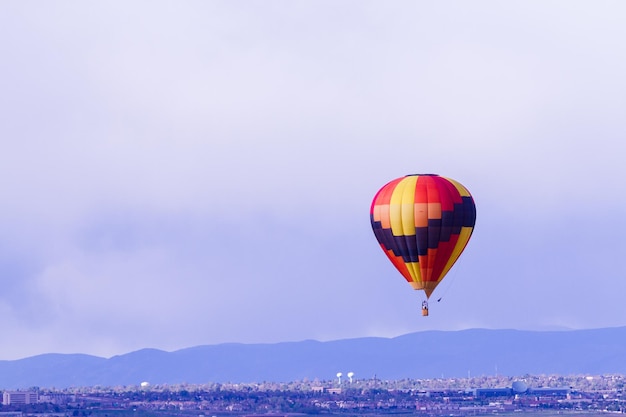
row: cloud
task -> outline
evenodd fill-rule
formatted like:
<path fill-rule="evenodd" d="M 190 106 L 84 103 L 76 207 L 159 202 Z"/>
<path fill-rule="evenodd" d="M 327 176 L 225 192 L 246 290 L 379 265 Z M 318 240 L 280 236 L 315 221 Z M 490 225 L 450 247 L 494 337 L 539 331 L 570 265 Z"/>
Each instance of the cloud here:
<path fill-rule="evenodd" d="M 0 346 L 0 355 L 8 358 L 51 351 L 96 353 L 105 356 L 145 347 L 172 349 L 207 343 L 330 339 L 371 335 L 391 336 L 415 330 L 478 327 L 599 327 L 622 324 L 618 309 L 624 269 L 617 261 L 623 251 L 622 190 L 625 82 L 618 3 L 605 2 L 591 9 L 582 2 L 542 4 L 488 2 L 480 6 L 457 3 L 419 4 L 407 2 L 188 2 L 173 6 L 164 2 L 82 5 L 60 2 L 36 8 L 11 2 L 2 6 L 0 51 L 8 64 L 0 68 L 0 135 L 3 144 L 0 154 L 0 272 L 3 282 L 0 305 L 14 347 Z M 472 191 L 478 206 L 477 228 L 468 249 L 441 288 L 442 302 L 434 304 L 428 322 L 417 317 L 420 299 L 394 271 L 375 244 L 368 222 L 370 198 L 387 180 L 410 173 L 437 173 L 460 180 Z"/>

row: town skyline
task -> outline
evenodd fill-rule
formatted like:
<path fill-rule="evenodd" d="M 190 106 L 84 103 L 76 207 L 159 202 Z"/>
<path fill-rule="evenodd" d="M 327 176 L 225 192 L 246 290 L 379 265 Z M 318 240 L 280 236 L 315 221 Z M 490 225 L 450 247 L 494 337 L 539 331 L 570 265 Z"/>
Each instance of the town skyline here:
<path fill-rule="evenodd" d="M 147 412 L 151 415 L 187 415 L 192 413 L 226 415 L 291 415 L 295 413 L 303 415 L 334 414 L 393 414 L 397 413 L 434 416 L 457 416 L 518 413 L 569 414 L 626 413 L 625 401 L 622 397 L 626 376 L 616 374 L 596 376 L 574 375 L 567 376 L 551 375 L 526 375 L 518 379 L 495 377 L 403 380 L 399 381 L 369 380 L 356 380 L 342 384 L 335 381 L 296 381 L 289 383 L 207 384 L 184 384 L 153 386 L 144 383 L 133 386 L 101 387 L 74 387 L 70 389 L 34 389 L 19 391 L 3 391 L 2 411 L 4 416 L 21 417 L 23 413 L 34 417 L 47 415 L 68 416 L 92 415 L 132 413 L 137 416 Z"/>

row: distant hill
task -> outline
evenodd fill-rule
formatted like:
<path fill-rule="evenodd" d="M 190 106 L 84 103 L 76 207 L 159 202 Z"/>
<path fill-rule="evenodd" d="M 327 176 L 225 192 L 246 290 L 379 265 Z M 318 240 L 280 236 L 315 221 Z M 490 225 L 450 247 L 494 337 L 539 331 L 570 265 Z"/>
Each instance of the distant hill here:
<path fill-rule="evenodd" d="M 307 341 L 270 344 L 226 344 L 199 346 L 170 352 L 153 349 L 145 349 L 107 359 L 83 354 L 45 354 L 13 361 L 0 361 L 0 389 L 28 388 L 33 386 L 48 387 L 138 385 L 143 381 L 158 384 L 223 382 L 284 382 L 318 378 L 322 380 L 333 379 L 337 372 L 355 372 L 355 378 L 368 379 L 376 376 L 381 379 L 461 377 L 499 374 L 513 376 L 529 374 L 593 374 L 626 373 L 626 327 L 590 330 L 554 331 L 530 331 L 473 329 L 460 331 L 424 331 L 393 338 L 359 338 L 325 342 Z"/>

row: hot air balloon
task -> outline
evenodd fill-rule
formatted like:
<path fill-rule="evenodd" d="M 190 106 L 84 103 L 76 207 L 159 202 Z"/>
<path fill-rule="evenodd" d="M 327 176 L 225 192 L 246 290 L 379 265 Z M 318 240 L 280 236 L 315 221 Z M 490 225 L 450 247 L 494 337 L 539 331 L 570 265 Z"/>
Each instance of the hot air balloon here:
<path fill-rule="evenodd" d="M 457 260 L 466 246 L 472 234 L 476 218 L 475 202 L 468 190 L 458 182 L 452 179 L 432 174 L 399 177 L 385 185 L 376 194 L 371 204 L 370 217 L 374 233 L 381 247 L 391 262 L 414 289 L 425 291 L 426 299 L 422 305 L 422 314 L 428 316 L 428 305 L 427 301 L 435 289 Z"/>

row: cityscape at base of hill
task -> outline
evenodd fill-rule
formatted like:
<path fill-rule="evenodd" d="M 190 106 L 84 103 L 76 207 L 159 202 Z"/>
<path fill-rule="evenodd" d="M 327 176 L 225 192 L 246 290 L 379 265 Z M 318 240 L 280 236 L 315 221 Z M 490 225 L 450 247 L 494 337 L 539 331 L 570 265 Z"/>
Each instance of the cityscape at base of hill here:
<path fill-rule="evenodd" d="M 352 380 L 302 381 L 289 383 L 227 384 L 218 383 L 198 385 L 185 384 L 153 386 L 146 382 L 135 386 L 74 388 L 58 390 L 33 388 L 29 390 L 3 392 L 3 403 L 0 409 L 1 417 L 131 417 L 163 417 L 184 416 L 207 417 L 233 416 L 250 417 L 285 417 L 299 415 L 408 415 L 442 417 L 461 417 L 500 414 L 540 414 L 545 416 L 568 415 L 605 415 L 609 413 L 626 414 L 626 400 L 623 396 L 626 383 L 626 375 L 536 376 L 526 375 L 516 379 L 501 376 L 466 378 L 388 381 L 376 379 Z"/>

